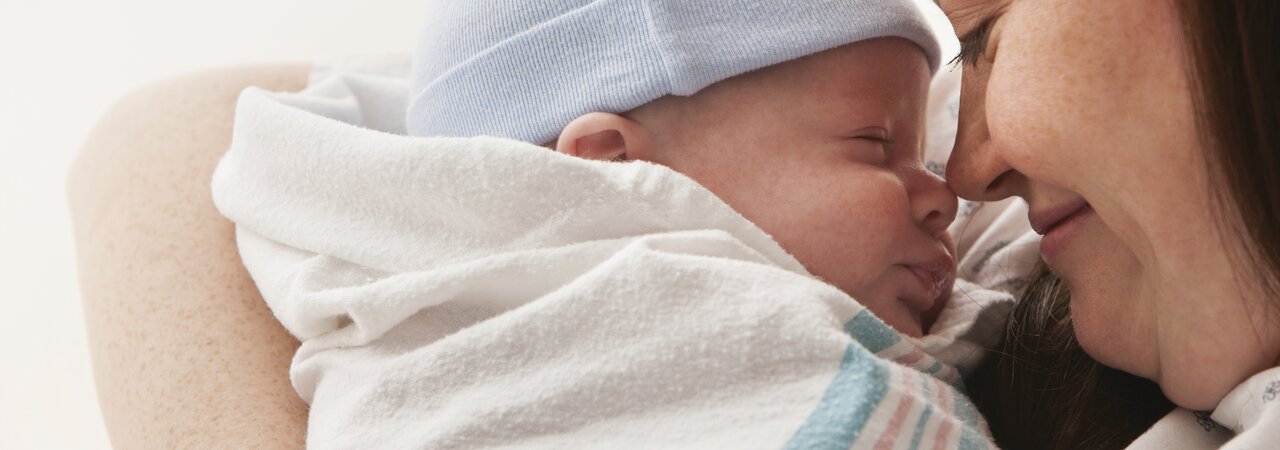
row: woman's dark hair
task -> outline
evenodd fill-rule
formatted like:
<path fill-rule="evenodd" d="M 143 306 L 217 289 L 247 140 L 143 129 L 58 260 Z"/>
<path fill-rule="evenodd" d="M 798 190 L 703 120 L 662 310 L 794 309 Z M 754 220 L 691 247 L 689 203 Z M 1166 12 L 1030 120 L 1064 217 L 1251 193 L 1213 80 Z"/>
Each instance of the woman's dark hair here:
<path fill-rule="evenodd" d="M 1208 188 L 1215 197 L 1224 236 L 1235 241 L 1223 244 L 1240 250 L 1236 256 L 1242 269 L 1241 280 L 1257 281 L 1274 306 L 1280 307 L 1280 66 L 1280 3 L 1270 0 L 1177 0 L 1187 44 L 1188 69 L 1200 135 L 1210 176 Z M 998 445 L 1011 449 L 1101 449 L 1125 447 L 1173 407 L 1154 383 L 1099 364 L 1085 353 L 1076 341 L 1070 318 L 1070 294 L 1060 279 L 1041 267 L 1009 319 L 1003 341 L 969 380 L 970 394 L 987 419 Z"/>
<path fill-rule="evenodd" d="M 1201 137 L 1207 150 L 1210 186 L 1217 198 L 1221 216 L 1238 220 L 1223 220 L 1224 235 L 1239 239 L 1224 244 L 1233 249 L 1243 249 L 1240 267 L 1255 267 L 1254 279 L 1261 281 L 1265 295 L 1275 303 L 1280 302 L 1280 32 L 1280 4 L 1272 0 L 1199 1 L 1185 0 L 1180 2 L 1191 62 L 1191 79 L 1198 94 L 1195 98 Z"/>
<path fill-rule="evenodd" d="M 1173 408 L 1155 383 L 1102 365 L 1085 353 L 1076 340 L 1069 310 L 1070 295 L 1064 283 L 1042 265 L 1036 271 L 1008 321 L 1003 339 L 992 353 L 971 375 L 967 383 L 969 394 L 985 417 L 997 444 L 1003 449 L 1096 449 L 1123 448 Z"/>

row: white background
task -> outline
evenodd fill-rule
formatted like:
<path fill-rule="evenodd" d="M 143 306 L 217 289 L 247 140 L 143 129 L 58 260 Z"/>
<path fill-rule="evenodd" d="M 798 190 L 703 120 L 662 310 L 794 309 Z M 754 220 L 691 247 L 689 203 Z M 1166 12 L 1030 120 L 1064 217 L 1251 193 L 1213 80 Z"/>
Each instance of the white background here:
<path fill-rule="evenodd" d="M 412 45 L 426 0 L 341 1 L 337 0 L 208 0 L 0 0 L 0 293 L 0 449 L 92 449 L 109 448 L 94 393 L 76 281 L 72 239 L 64 188 L 66 172 L 79 146 L 99 115 L 121 96 L 149 82 L 206 68 L 255 62 L 293 62 L 348 54 L 408 51 Z"/>
<path fill-rule="evenodd" d="M 205 68 L 256 62 L 290 62 L 353 54 L 409 51 L 426 5 L 426 0 L 341 1 L 337 0 L 225 0 L 197 2 L 188 0 L 0 0 L 0 293 L 0 362 L 0 448 L 29 449 L 92 449 L 109 448 L 95 397 L 76 281 L 72 238 L 63 186 L 70 163 L 93 123 L 116 100 L 145 83 Z"/>

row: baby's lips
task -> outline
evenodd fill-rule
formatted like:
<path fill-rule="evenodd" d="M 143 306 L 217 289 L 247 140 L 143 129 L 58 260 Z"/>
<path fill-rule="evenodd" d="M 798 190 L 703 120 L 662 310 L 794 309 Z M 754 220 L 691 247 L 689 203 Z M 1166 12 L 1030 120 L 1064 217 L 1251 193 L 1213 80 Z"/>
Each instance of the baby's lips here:
<path fill-rule="evenodd" d="M 932 309 L 936 304 L 940 287 L 947 282 L 940 279 L 941 274 L 937 269 L 922 265 L 907 265 L 906 268 L 910 270 L 919 282 L 920 287 L 916 294 L 904 296 L 904 298 L 911 302 L 917 311 L 927 311 Z"/>
<path fill-rule="evenodd" d="M 926 290 L 929 294 L 930 302 L 922 311 L 928 311 L 934 309 L 938 301 L 946 297 L 955 278 L 955 266 L 954 261 L 948 253 L 942 253 L 928 262 L 921 264 L 913 264 L 908 266 L 920 279 Z"/>
<path fill-rule="evenodd" d="M 929 333 L 934 323 L 940 315 L 950 297 L 951 286 L 954 282 L 955 273 L 953 265 L 949 264 L 950 260 L 948 257 L 946 262 L 940 261 L 930 265 L 909 266 L 919 279 L 923 288 L 929 291 L 928 301 L 922 304 L 917 303 L 920 312 L 920 322 L 923 333 Z"/>

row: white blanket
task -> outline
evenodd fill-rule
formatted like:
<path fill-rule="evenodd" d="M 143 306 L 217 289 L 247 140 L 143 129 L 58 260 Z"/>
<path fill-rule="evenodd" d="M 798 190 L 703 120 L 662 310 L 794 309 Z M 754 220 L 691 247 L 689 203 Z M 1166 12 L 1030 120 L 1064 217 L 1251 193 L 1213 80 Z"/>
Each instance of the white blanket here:
<path fill-rule="evenodd" d="M 997 325 L 975 325 L 978 314 L 1008 306 L 1009 296 L 960 282 L 961 296 L 944 313 L 933 335 L 917 342 L 900 336 L 846 294 L 813 278 L 772 239 L 692 180 L 656 164 L 584 161 L 527 144 L 497 139 L 423 139 L 402 136 L 403 77 L 335 72 L 318 79 L 302 94 L 278 94 L 250 88 L 240 96 L 232 145 L 213 178 L 214 202 L 236 224 L 242 258 L 276 316 L 302 343 L 290 371 L 297 391 L 310 405 L 309 448 L 680 447 L 697 448 L 992 448 L 979 415 L 957 389 L 960 377 L 952 364 L 970 365 Z"/>

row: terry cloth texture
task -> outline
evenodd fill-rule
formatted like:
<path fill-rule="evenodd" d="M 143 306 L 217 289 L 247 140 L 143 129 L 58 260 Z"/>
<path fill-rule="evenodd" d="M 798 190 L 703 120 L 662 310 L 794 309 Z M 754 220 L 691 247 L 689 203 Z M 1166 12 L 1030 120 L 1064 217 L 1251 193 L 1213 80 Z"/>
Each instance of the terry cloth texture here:
<path fill-rule="evenodd" d="M 1008 294 L 962 282 L 933 334 L 922 343 L 900 336 L 846 294 L 813 278 L 773 240 L 693 181 L 660 165 L 585 161 L 508 139 L 406 138 L 402 115 L 386 113 L 404 106 L 408 84 L 404 77 L 320 70 L 307 91 L 279 95 L 250 87 L 240 97 L 231 147 L 214 174 L 213 194 L 220 211 L 235 222 L 242 258 L 279 321 L 303 343 L 290 366 L 293 385 L 310 407 L 308 447 L 331 448 L 992 448 L 981 419 L 960 390 L 952 352 L 928 350 L 975 336 L 973 323 L 1012 300 Z M 974 253 L 987 261 L 1011 247 L 985 248 L 988 238 L 963 238 L 962 268 Z M 987 271 L 1017 272 L 986 261 Z"/>
<path fill-rule="evenodd" d="M 538 144 L 552 141 L 571 120 L 589 112 L 623 113 L 666 95 L 689 96 L 714 83 L 747 72 L 855 42 L 880 37 L 901 37 L 918 44 L 935 72 L 940 63 L 939 44 L 916 4 L 908 0 L 466 0 L 435 0 L 428 7 L 428 20 L 420 35 L 414 58 L 412 98 L 406 118 L 409 135 L 445 137 L 497 136 Z"/>

